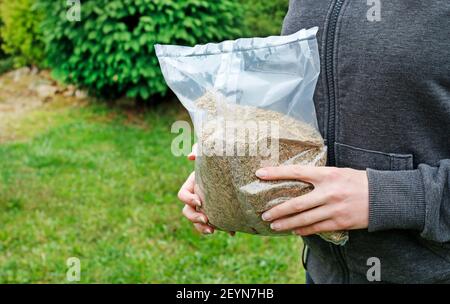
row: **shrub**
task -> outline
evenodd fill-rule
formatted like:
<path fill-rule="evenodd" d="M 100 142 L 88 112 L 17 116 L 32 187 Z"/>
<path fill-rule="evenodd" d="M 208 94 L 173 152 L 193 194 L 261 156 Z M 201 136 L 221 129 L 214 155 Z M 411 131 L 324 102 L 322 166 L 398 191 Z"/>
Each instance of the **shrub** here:
<path fill-rule="evenodd" d="M 0 57 L 0 75 L 1 75 L 9 71 L 14 68 L 13 58 L 9 57 L 1 58 L 1 54 Z"/>
<path fill-rule="evenodd" d="M 92 93 L 106 97 L 126 95 L 146 99 L 155 94 L 165 94 L 167 88 L 161 74 L 158 62 L 154 52 L 154 43 L 191 45 L 234 38 L 240 35 L 241 4 L 232 0 L 213 1 L 207 0 L 109 0 L 83 1 L 81 7 L 81 21 L 72 23 L 66 19 L 66 1 L 40 0 L 41 7 L 52 14 L 47 14 L 44 21 L 45 35 L 49 65 L 54 69 L 54 75 L 64 81 L 74 83 L 87 89 Z"/>
<path fill-rule="evenodd" d="M 0 34 L 0 75 L 1 75 L 12 69 L 14 64 L 12 58 L 7 56 L 4 52 L 2 48 L 3 42 L 1 35 Z M 0 15 L 0 30 L 2 26 L 3 25 L 2 20 Z M 1 6 L 2 0 L 0 0 L 0 8 L 1 10 Z M 0 33 L 1 34 L 1 30 Z"/>
<path fill-rule="evenodd" d="M 272 35 L 280 35 L 282 24 L 284 17 L 288 10 L 289 0 L 262 0 L 258 1 L 250 0 L 240 0 L 244 8 L 245 13 L 244 22 L 244 34 L 247 36 L 258 36 L 262 37 Z"/>
<path fill-rule="evenodd" d="M 1 34 L 1 29 L 3 25 L 1 14 L 0 12 L 0 60 L 4 58 L 5 58 L 5 54 L 2 48 L 3 42 L 3 40 Z M 0 11 L 1 13 L 1 9 L 3 0 L 0 0 Z"/>
<path fill-rule="evenodd" d="M 41 65 L 44 58 L 44 47 L 40 30 L 40 26 L 43 13 L 34 6 L 35 0 L 17 0 L 11 1 L 9 0 L 0 2 L 0 18 L 3 23 L 0 28 L 0 34 L 3 40 L 2 49 L 6 54 L 14 57 L 15 66 L 30 65 Z"/>

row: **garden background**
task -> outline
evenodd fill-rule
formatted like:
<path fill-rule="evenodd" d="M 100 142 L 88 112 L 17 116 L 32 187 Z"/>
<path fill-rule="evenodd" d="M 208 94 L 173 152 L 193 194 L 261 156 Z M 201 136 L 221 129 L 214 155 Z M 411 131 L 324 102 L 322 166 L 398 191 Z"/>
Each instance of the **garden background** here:
<path fill-rule="evenodd" d="M 77 257 L 81 262 L 81 283 L 297 283 L 305 281 L 300 259 L 301 241 L 298 237 L 272 238 L 238 234 L 234 237 L 218 232 L 211 236 L 200 236 L 181 214 L 182 205 L 176 198 L 178 188 L 193 169 L 193 164 L 183 157 L 175 157 L 170 153 L 171 141 L 177 135 L 170 132 L 172 122 L 190 118 L 164 84 L 153 49 L 154 43 L 191 45 L 242 37 L 278 35 L 288 6 L 288 0 L 226 0 L 218 1 L 196 0 L 105 0 L 87 1 L 65 0 L 0 0 L 0 283 L 67 283 L 68 257 Z"/>

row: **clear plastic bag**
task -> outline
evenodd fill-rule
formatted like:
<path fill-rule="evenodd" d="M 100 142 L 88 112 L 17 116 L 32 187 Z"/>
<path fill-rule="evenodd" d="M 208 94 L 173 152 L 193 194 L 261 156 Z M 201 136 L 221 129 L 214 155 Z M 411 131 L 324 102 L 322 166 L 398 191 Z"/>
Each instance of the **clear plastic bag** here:
<path fill-rule="evenodd" d="M 225 231 L 237 231 L 265 235 L 282 235 L 270 229 L 269 223 L 262 221 L 261 214 L 276 205 L 311 191 L 314 186 L 297 180 L 277 181 L 262 181 L 255 176 L 255 171 L 261 167 L 294 164 L 321 166 L 326 164 L 326 147 L 318 130 L 317 121 L 313 100 L 313 96 L 320 69 L 319 57 L 316 36 L 317 28 L 302 30 L 288 36 L 273 36 L 265 38 L 246 38 L 189 47 L 156 44 L 155 48 L 166 82 L 189 112 L 192 119 L 199 146 L 196 161 L 196 191 L 202 199 L 202 211 L 207 215 L 212 226 Z M 325 239 L 336 244 L 344 244 L 348 238 L 346 232 L 331 232 L 320 235 Z"/>

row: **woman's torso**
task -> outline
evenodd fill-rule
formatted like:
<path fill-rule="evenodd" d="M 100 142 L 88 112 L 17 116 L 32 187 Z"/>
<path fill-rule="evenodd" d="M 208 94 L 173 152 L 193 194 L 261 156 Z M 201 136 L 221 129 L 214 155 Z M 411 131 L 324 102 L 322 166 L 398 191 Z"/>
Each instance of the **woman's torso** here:
<path fill-rule="evenodd" d="M 446 0 L 427 1 L 411 0 L 385 1 L 371 1 L 381 4 L 380 16 L 366 17 L 373 6 L 362 0 L 291 0 L 289 11 L 285 19 L 282 33 L 289 34 L 302 28 L 319 27 L 318 39 L 321 56 L 321 74 L 315 93 L 316 110 L 322 135 L 326 138 L 330 153 L 329 165 L 359 169 L 371 168 L 381 170 L 413 170 L 421 163 L 436 165 L 442 159 L 450 159 L 450 2 Z M 314 279 L 318 282 L 366 282 L 367 260 L 371 257 L 378 257 L 382 262 L 383 280 L 390 282 L 425 282 L 450 281 L 450 244 L 436 244 L 421 238 L 418 231 L 392 231 L 369 233 L 365 230 L 350 231 L 350 241 L 344 248 L 337 248 L 314 236 L 304 239 L 313 253 L 307 264 Z"/>

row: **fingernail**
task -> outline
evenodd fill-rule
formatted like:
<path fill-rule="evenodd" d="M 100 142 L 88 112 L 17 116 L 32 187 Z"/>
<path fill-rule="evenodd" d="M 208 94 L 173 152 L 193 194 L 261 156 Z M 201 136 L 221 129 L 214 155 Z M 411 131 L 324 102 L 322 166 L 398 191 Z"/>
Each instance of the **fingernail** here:
<path fill-rule="evenodd" d="M 201 216 L 198 217 L 198 218 L 203 224 L 207 224 L 207 221 L 205 217 Z"/>
<path fill-rule="evenodd" d="M 276 230 L 280 229 L 280 225 L 276 223 L 272 223 L 270 226 L 270 227 L 272 230 Z"/>
<path fill-rule="evenodd" d="M 260 178 L 263 178 L 267 176 L 267 171 L 264 169 L 260 169 L 256 171 L 255 175 Z"/>
<path fill-rule="evenodd" d="M 204 230 L 203 233 L 206 234 L 212 234 L 212 229 L 208 228 Z"/>
<path fill-rule="evenodd" d="M 269 221 L 271 218 L 271 216 L 269 212 L 266 212 L 261 215 L 263 216 L 261 216 L 264 221 Z"/>
<path fill-rule="evenodd" d="M 200 200 L 194 198 L 193 201 L 193 202 L 196 206 L 201 207 L 202 205 L 200 201 Z"/>

